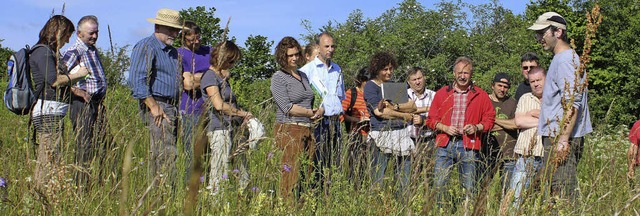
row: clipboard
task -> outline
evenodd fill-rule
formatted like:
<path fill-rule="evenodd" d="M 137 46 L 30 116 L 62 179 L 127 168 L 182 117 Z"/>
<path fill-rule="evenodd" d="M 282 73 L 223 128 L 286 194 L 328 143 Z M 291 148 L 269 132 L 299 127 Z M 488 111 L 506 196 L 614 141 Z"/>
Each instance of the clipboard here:
<path fill-rule="evenodd" d="M 386 82 L 381 85 L 382 97 L 383 99 L 387 100 L 391 100 L 393 103 L 400 104 L 408 102 L 407 85 L 407 84 L 403 82 L 397 83 L 399 82 Z"/>

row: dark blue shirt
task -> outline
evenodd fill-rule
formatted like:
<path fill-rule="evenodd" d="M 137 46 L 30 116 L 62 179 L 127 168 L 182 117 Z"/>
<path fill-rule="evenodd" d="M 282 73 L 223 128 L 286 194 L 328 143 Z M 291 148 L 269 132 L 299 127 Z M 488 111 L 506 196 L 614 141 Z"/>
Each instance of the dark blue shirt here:
<path fill-rule="evenodd" d="M 178 98 L 180 91 L 179 84 L 181 76 L 178 61 L 178 55 L 177 50 L 173 47 L 165 44 L 158 39 L 152 34 L 151 36 L 143 39 L 134 46 L 131 56 L 131 65 L 129 73 L 129 85 L 132 91 L 133 97 L 137 99 L 144 99 L 151 96 L 156 96 L 174 99 Z"/>
<path fill-rule="evenodd" d="M 370 127 L 371 131 L 396 130 L 406 127 L 405 122 L 401 119 L 385 119 L 375 115 L 373 109 L 377 109 L 377 105 L 382 99 L 382 92 L 381 87 L 372 81 L 367 81 L 364 88 L 364 97 L 370 116 Z"/>

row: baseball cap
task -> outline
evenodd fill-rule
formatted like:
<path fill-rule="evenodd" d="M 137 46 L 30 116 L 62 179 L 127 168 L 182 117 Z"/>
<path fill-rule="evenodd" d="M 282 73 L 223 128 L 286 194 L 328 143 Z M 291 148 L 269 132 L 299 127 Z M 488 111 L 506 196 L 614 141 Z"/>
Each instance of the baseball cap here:
<path fill-rule="evenodd" d="M 531 30 L 535 30 L 535 31 L 544 29 L 550 26 L 554 26 L 558 28 L 566 30 L 566 21 L 562 16 L 555 12 L 546 12 L 538 17 L 534 24 L 527 29 Z"/>
<path fill-rule="evenodd" d="M 496 82 L 506 83 L 504 84 L 510 85 L 510 79 L 508 75 L 509 74 L 503 73 L 500 73 L 496 74 L 493 80 L 494 84 Z"/>

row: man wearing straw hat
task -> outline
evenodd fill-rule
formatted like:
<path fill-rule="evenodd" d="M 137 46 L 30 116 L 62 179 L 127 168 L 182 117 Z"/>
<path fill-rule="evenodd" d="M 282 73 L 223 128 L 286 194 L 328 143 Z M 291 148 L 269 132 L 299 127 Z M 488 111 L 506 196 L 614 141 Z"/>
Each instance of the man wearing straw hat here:
<path fill-rule="evenodd" d="M 170 176 L 169 185 L 173 185 L 173 178 L 176 174 L 175 163 L 177 156 L 176 140 L 177 130 L 177 111 L 176 104 L 180 91 L 178 52 L 172 45 L 175 39 L 183 28 L 183 24 L 178 11 L 167 9 L 159 9 L 155 18 L 148 18 L 147 21 L 155 24 L 155 30 L 152 35 L 139 41 L 133 48 L 131 56 L 131 65 L 129 73 L 129 83 L 134 98 L 139 100 L 139 106 L 142 118 L 150 132 L 150 178 L 157 176 L 163 177 Z"/>

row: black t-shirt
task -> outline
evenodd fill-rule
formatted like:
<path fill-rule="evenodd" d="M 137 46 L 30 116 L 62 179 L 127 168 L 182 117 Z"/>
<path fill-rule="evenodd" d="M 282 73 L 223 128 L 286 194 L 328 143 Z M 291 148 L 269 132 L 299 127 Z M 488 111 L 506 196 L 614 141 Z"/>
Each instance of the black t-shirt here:
<path fill-rule="evenodd" d="M 523 95 L 532 91 L 530 85 L 530 83 L 526 80 L 519 84 L 519 85 L 516 91 L 515 96 L 515 100 L 518 101 L 519 101 L 520 97 Z"/>
<path fill-rule="evenodd" d="M 60 63 L 54 52 L 47 46 L 40 47 L 33 49 L 29 58 L 29 64 L 32 75 L 32 79 L 34 83 L 34 89 L 37 98 L 46 100 L 63 102 L 67 101 L 69 94 L 69 86 L 65 85 L 56 87 L 52 86 L 56 80 L 58 74 L 68 74 L 68 70 L 64 64 Z M 45 91 L 41 93 L 41 88 Z"/>

